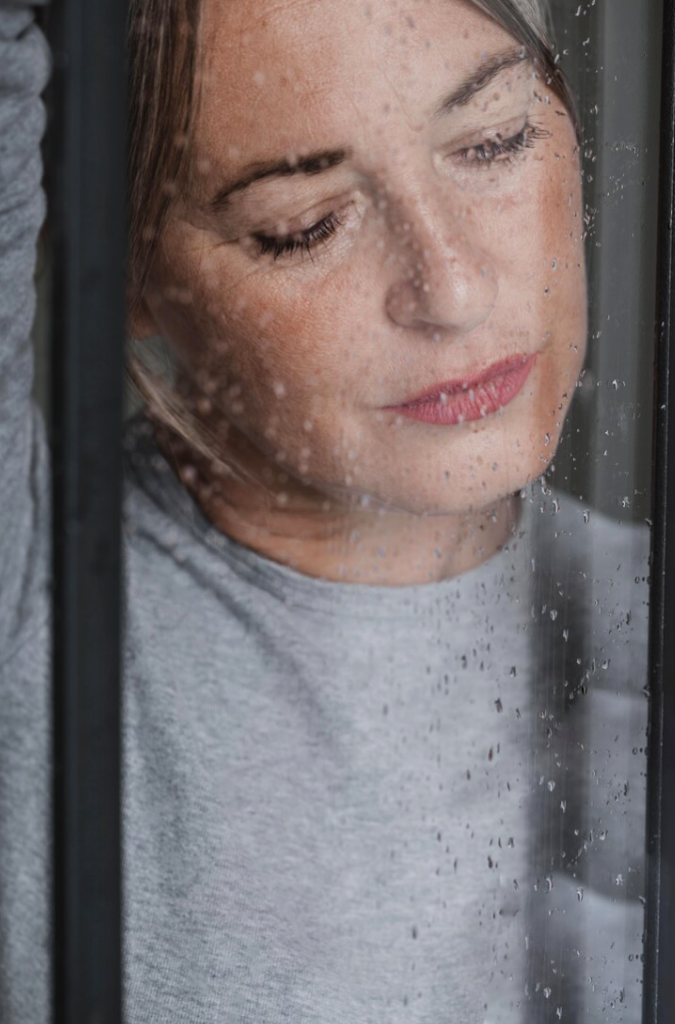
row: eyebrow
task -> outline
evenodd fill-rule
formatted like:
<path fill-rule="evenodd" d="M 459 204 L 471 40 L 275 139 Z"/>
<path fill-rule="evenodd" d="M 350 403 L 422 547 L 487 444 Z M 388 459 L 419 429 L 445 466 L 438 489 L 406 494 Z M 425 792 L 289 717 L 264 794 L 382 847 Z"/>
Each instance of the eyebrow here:
<path fill-rule="evenodd" d="M 217 192 L 208 203 L 211 212 L 219 212 L 225 208 L 231 195 L 247 188 L 255 182 L 272 177 L 289 177 L 296 174 L 315 175 L 337 166 L 351 157 L 353 151 L 346 147 L 336 149 L 320 151 L 301 157 L 296 160 L 284 159 L 251 165 L 241 178 Z"/>
<path fill-rule="evenodd" d="M 353 152 L 349 147 L 318 151 L 293 160 L 288 158 L 251 164 L 240 178 L 222 188 L 208 201 L 207 208 L 212 213 L 222 212 L 227 206 L 231 196 L 264 179 L 293 176 L 297 174 L 316 175 L 340 165 L 350 158 Z M 527 60 L 529 56 L 521 46 L 493 56 L 482 62 L 464 82 L 441 102 L 432 115 L 432 119 L 436 119 L 450 112 L 457 107 L 466 105 L 497 76 L 503 71 Z"/>
<path fill-rule="evenodd" d="M 530 58 L 527 52 L 522 46 L 493 56 L 482 62 L 468 78 L 454 91 L 446 97 L 436 109 L 433 115 L 434 120 L 458 107 L 467 105 L 477 93 L 483 90 L 502 72 L 512 67 L 528 62 Z"/>

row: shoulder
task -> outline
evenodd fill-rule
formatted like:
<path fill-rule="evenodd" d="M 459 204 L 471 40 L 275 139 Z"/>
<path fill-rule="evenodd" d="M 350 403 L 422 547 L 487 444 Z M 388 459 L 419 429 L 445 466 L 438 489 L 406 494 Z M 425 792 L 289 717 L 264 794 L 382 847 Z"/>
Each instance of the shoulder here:
<path fill-rule="evenodd" d="M 527 495 L 525 517 L 531 532 L 530 542 L 535 582 L 534 606 L 540 610 L 547 606 L 565 610 L 566 634 L 584 660 L 592 666 L 621 665 L 622 686 L 640 691 L 646 682 L 648 639 L 650 532 L 647 523 L 615 519 L 599 512 L 564 492 L 539 487 Z M 618 681 L 613 670 L 611 678 Z"/>
<path fill-rule="evenodd" d="M 549 550 L 552 556 L 552 563 L 560 569 L 582 569 L 584 578 L 609 581 L 620 578 L 627 582 L 629 570 L 634 569 L 646 578 L 639 582 L 646 583 L 650 551 L 650 531 L 646 522 L 610 517 L 562 491 L 548 488 L 529 493 L 525 499 L 528 519 L 532 532 L 534 549 Z"/>

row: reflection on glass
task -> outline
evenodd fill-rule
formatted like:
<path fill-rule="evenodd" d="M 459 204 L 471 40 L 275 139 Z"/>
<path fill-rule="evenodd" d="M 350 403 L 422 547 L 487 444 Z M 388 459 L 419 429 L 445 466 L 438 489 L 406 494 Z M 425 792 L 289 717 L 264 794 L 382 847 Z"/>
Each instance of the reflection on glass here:
<path fill-rule="evenodd" d="M 603 477 L 597 439 L 616 429 L 615 407 L 582 402 L 567 416 L 580 381 L 584 397 L 607 371 L 614 394 L 629 386 L 612 364 L 611 333 L 600 324 L 608 297 L 601 196 L 591 189 L 600 120 L 589 115 L 587 38 L 601 50 L 594 1 L 559 15 L 561 32 L 578 46 L 562 55 L 553 48 L 544 4 L 531 0 L 343 0 L 338 4 L 259 0 L 236 4 L 133 0 L 130 23 L 131 112 L 129 300 L 130 368 L 141 403 L 129 420 L 126 442 L 125 939 L 127 1017 L 245 1021 L 637 1022 L 641 1019 L 648 530 L 634 515 L 634 465 L 649 460 L 623 404 L 622 443 L 630 455 Z M 0 268 L 25 289 L 39 206 L 35 178 L 16 209 L 0 204 L 0 226 L 20 224 L 26 246 L 20 261 L 0 239 Z M 0 3 L 0 34 L 23 68 L 37 67 L 39 50 L 23 54 L 29 15 Z M 12 1024 L 46 989 L 22 973 L 0 972 Z M 26 761 L 12 746 L 0 756 L 16 803 L 26 778 Z M 16 468 L 19 533 L 26 540 L 36 531 L 25 481 Z M 10 963 L 25 955 L 26 935 L 0 903 Z M 15 461 L 44 443 L 10 425 L 3 434 Z M 19 875 L 22 897 L 44 890 L 45 864 L 39 857 Z M 16 574 L 42 595 L 44 582 L 13 537 Z M 25 730 L 21 674 L 9 673 L 17 735 Z M 25 636 L 41 613 L 37 596 L 19 607 L 17 632 Z M 21 346 L 29 325 L 8 305 L 11 343 Z M 625 276 L 637 312 L 632 324 L 650 319 L 639 285 Z M 34 160 L 36 140 L 16 124 L 15 146 Z M 41 805 L 17 825 L 35 846 Z M 17 416 L 21 400 L 9 353 L 5 362 Z M 23 89 L 34 98 L 42 81 L 27 72 Z M 638 339 L 622 335 L 621 365 Z M 39 945 L 42 915 L 26 926 Z"/>

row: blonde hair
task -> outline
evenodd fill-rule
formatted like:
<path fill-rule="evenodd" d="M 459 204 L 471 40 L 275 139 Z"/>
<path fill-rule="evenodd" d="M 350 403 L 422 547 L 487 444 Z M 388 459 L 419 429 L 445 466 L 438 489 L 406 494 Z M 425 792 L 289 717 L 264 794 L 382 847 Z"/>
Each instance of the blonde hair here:
<path fill-rule="evenodd" d="M 183 186 L 189 165 L 189 135 L 195 120 L 198 98 L 197 81 L 201 0 L 131 0 L 129 11 L 129 74 L 130 78 L 129 161 L 129 318 L 131 322 L 139 309 L 158 242 L 175 193 Z M 193 450 L 223 466 L 223 457 L 214 441 L 166 376 L 152 370 L 134 340 L 129 341 L 127 368 L 132 385 L 145 403 L 152 418 L 186 442 Z M 478 8 L 491 17 L 525 47 L 570 112 L 576 124 L 575 104 L 554 56 L 548 0 L 470 0 Z"/>

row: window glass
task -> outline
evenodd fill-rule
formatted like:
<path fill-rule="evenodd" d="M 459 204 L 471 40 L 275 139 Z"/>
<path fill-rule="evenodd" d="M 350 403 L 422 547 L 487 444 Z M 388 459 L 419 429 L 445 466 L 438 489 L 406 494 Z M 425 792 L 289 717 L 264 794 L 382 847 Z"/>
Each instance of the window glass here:
<path fill-rule="evenodd" d="M 658 23 L 636 5 L 556 4 L 552 12 L 558 42 L 547 47 L 545 10 L 536 3 L 353 4 L 339 8 L 259 5 L 259 16 L 208 12 L 198 31 L 205 55 L 199 114 L 179 142 L 191 163 L 183 206 L 167 221 L 134 351 L 143 359 L 149 335 L 162 334 L 174 375 L 170 389 L 153 394 L 156 421 L 168 423 L 154 485 L 163 498 L 164 542 L 189 582 L 179 607 L 182 658 L 206 661 L 193 713 L 211 701 L 208 774 L 222 818 L 211 822 L 213 850 L 222 846 L 222 820 L 235 822 L 224 874 L 244 922 L 230 942 L 247 948 L 247 970 L 268 972 L 283 948 L 279 983 L 257 993 L 261 1007 L 326 1015 L 337 1003 L 347 1014 L 459 1020 L 640 1020 L 644 877 L 649 476 L 658 62 Z M 245 974 L 235 982 L 234 1005 L 245 1006 L 251 983 Z M 254 940 L 267 911 L 274 916 L 264 947 Z M 256 864 L 242 890 L 243 862 L 251 850 Z M 188 728 L 182 772 L 194 771 Z M 216 739 L 231 721 L 230 754 Z M 146 638 L 147 672 L 157 655 Z"/>

